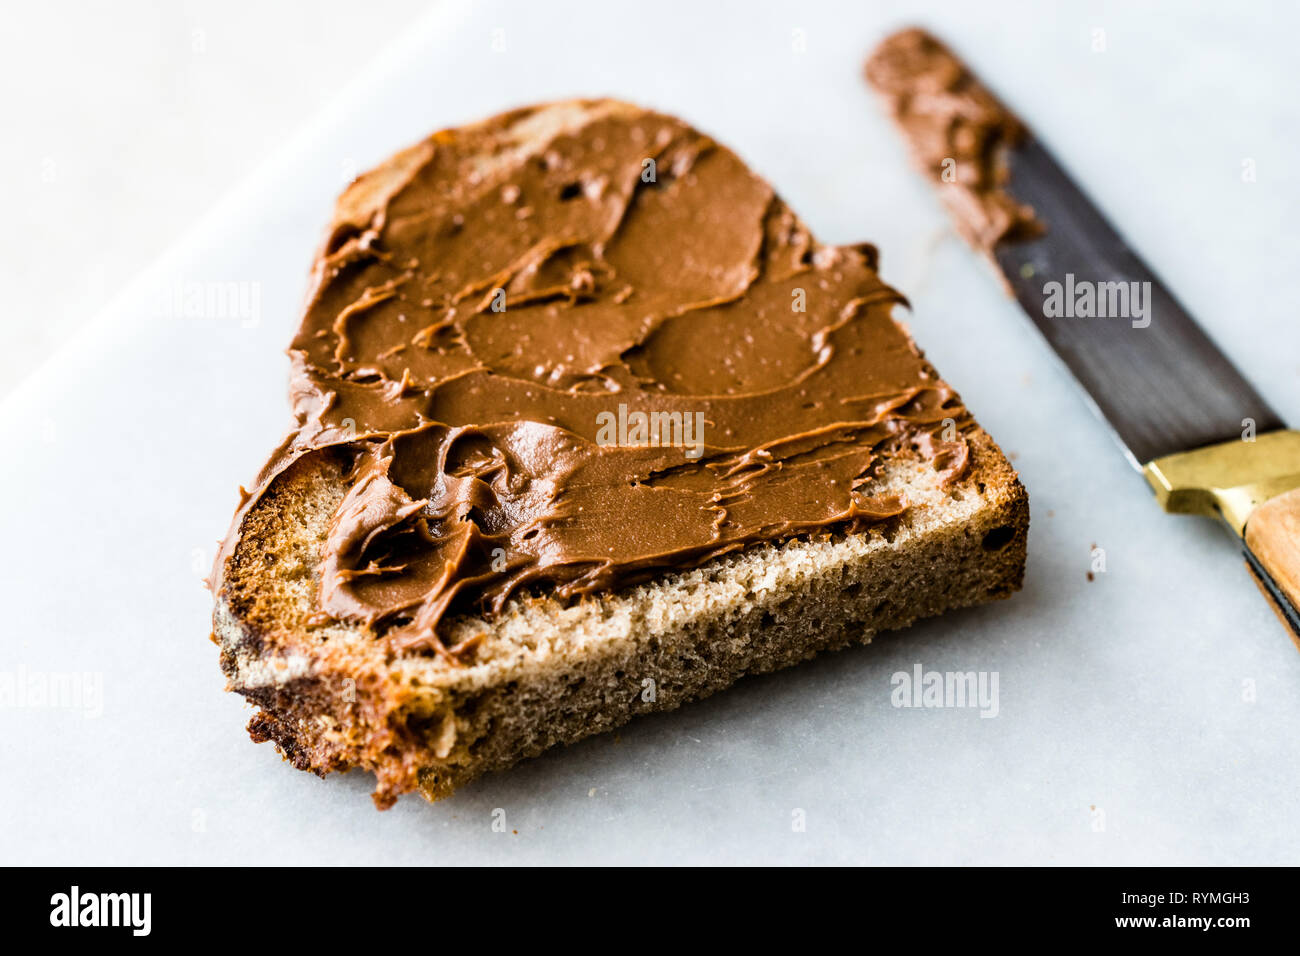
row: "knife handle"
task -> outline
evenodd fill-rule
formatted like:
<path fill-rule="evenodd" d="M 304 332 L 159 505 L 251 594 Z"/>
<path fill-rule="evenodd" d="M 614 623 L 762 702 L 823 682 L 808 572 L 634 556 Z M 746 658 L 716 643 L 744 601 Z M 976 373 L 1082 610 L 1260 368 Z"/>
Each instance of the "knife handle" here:
<path fill-rule="evenodd" d="M 1293 640 L 1300 649 L 1300 431 L 1282 429 L 1155 459 L 1142 468 L 1162 507 L 1168 512 L 1199 514 L 1222 519 L 1241 540 L 1249 568 L 1281 619 L 1288 625 Z"/>
<path fill-rule="evenodd" d="M 1248 563 L 1265 593 L 1273 602 L 1275 611 L 1291 627 L 1293 639 L 1300 648 L 1300 489 L 1295 489 L 1267 500 L 1253 511 L 1247 520 L 1244 537 Z"/>

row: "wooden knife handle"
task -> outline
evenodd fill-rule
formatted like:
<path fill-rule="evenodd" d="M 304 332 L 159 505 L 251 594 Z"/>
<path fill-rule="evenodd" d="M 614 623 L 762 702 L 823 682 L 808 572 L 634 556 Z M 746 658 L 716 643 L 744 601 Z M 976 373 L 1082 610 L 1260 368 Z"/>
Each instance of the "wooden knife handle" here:
<path fill-rule="evenodd" d="M 1262 587 L 1272 599 L 1279 614 L 1291 627 L 1293 639 L 1300 648 L 1300 488 L 1273 497 L 1254 509 L 1247 521 L 1244 536 L 1248 560 Z"/>

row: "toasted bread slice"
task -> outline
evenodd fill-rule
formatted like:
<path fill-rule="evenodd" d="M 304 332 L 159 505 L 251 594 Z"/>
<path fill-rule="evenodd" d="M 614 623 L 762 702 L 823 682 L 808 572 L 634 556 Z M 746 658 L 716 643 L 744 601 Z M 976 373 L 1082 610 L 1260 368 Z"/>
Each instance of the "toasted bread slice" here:
<path fill-rule="evenodd" d="M 264 473 L 255 494 L 242 506 L 214 573 L 214 634 L 230 687 L 260 708 L 249 727 L 254 740 L 273 740 L 295 767 L 319 774 L 359 767 L 377 776 L 376 803 L 383 808 L 411 789 L 439 799 L 479 775 L 617 726 L 637 714 L 672 709 L 726 687 L 746 674 L 772 671 L 944 611 L 1007 597 L 1021 586 L 1029 510 L 1025 491 L 999 449 L 954 398 L 931 408 L 923 430 L 933 428 L 950 407 L 959 420 L 962 468 L 938 467 L 931 431 L 918 440 L 911 426 L 890 417 L 874 435 L 889 446 L 859 477 L 874 497 L 906 503 L 840 524 L 794 527 L 763 540 L 751 537 L 617 583 L 557 598 L 545 585 L 511 589 L 498 604 L 440 604 L 436 635 L 427 643 L 389 640 L 386 621 L 327 612 L 322 594 L 345 500 L 357 484 L 358 444 L 372 452 L 386 436 L 374 431 L 357 436 L 323 421 L 322 408 L 343 415 L 329 397 L 299 404 L 299 428 Z M 462 133 L 441 133 L 361 178 L 342 198 L 315 268 L 316 293 L 341 273 L 340 256 L 369 254 L 382 231 L 387 201 L 442 144 L 471 141 L 489 130 L 494 147 L 468 169 L 474 182 L 522 156 L 542 155 L 554 137 L 579 130 L 592 118 L 652 116 L 704 141 L 682 124 L 609 101 L 591 101 L 509 113 Z M 880 351 L 908 362 L 920 385 L 906 394 L 948 389 L 885 312 L 872 313 L 887 339 Z M 409 375 L 360 363 L 344 388 L 410 393 Z M 767 206 L 806 252 L 799 267 L 809 271 L 820 253 L 778 199 Z M 879 283 L 861 249 L 848 253 L 868 277 L 871 308 L 887 310 L 898 295 Z M 317 347 L 324 331 L 301 337 L 303 361 L 351 360 L 345 349 Z M 427 227 L 408 212 L 397 221 L 407 233 Z M 619 534 L 607 513 L 591 526 Z M 901 415 L 896 402 L 881 405 L 883 416 Z M 420 503 L 406 503 L 402 516 L 418 514 Z M 353 576 L 375 573 L 373 561 Z"/>

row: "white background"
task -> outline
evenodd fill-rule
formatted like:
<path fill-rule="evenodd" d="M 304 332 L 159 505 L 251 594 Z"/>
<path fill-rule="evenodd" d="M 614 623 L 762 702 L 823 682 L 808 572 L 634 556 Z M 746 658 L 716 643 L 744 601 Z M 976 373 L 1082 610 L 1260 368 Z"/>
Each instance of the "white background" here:
<path fill-rule="evenodd" d="M 0 287 L 5 288 L 4 348 L 0 350 L 0 398 L 9 392 L 220 197 L 319 111 L 425 7 L 423 0 L 273 0 L 45 0 L 39 3 L 7 4 L 0 39 L 0 78 L 4 91 L 4 148 L 0 150 L 0 202 L 8 227 L 0 238 Z"/>
<path fill-rule="evenodd" d="M 1300 329 L 1295 320 L 1300 109 L 1291 44 L 1300 22 L 1291 6 L 1195 4 L 691 4 L 442 4 L 276 150 L 188 234 L 0 404 L 3 672 L 102 674 L 103 715 L 28 706 L 0 709 L 0 859 L 10 863 L 301 862 L 336 863 L 783 861 L 795 862 L 1294 863 L 1300 855 L 1300 657 L 1257 593 L 1228 538 L 1209 522 L 1163 515 L 1027 321 L 953 230 L 860 78 L 862 56 L 887 30 L 919 20 L 947 39 L 1034 127 L 1285 418 L 1300 408 Z M 1019 467 L 1033 510 L 1026 589 L 1010 601 L 944 617 L 630 726 L 484 780 L 436 806 L 413 797 L 380 815 L 361 774 L 318 781 L 244 737 L 248 707 L 224 692 L 209 632 L 210 597 L 199 585 L 236 500 L 288 423 L 284 360 L 312 251 L 346 171 L 367 166 L 425 133 L 531 100 L 610 93 L 676 113 L 727 142 L 774 183 L 825 241 L 879 243 L 884 276 L 910 296 L 916 338 Z M 890 706 L 890 675 L 920 663 L 927 669 L 997 671 L 1001 713 L 986 721 L 973 710 L 906 710 Z M 260 320 L 184 319 L 158 311 L 158 293 L 185 282 L 258 282 Z M 257 110 L 258 93 L 232 83 L 237 108 Z M 1086 580 L 1094 544 L 1105 549 L 1107 571 Z M 51 232 L 89 227 L 72 216 L 42 223 Z M 493 809 L 505 810 L 508 832 L 491 832 Z M 805 811 L 807 832 L 792 832 L 793 811 Z M 1242 182 L 1244 159 L 1254 160 L 1256 182 Z"/>

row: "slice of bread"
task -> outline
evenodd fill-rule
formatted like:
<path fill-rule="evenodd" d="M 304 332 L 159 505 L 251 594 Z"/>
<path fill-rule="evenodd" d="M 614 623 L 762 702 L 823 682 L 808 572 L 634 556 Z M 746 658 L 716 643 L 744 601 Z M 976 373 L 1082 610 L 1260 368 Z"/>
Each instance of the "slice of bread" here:
<path fill-rule="evenodd" d="M 1024 488 L 992 439 L 971 420 L 961 430 L 970 455 L 956 479 L 914 445 L 882 458 L 870 481 L 873 493 L 901 496 L 907 510 L 859 529 L 830 528 L 756 543 L 697 565 L 665 570 L 649 581 L 565 600 L 537 591 L 515 593 L 496 614 L 459 609 L 438 624 L 443 645 L 469 653 L 442 654 L 381 639 L 374 625 L 323 614 L 320 595 L 323 553 L 352 478 L 353 459 L 340 444 L 309 447 L 281 460 L 240 514 L 214 574 L 214 634 L 230 687 L 260 708 L 248 728 L 255 741 L 273 740 L 295 767 L 320 774 L 359 767 L 375 774 L 379 807 L 416 788 L 434 800 L 480 775 L 617 726 L 638 714 L 672 709 L 726 687 L 745 674 L 772 671 L 944 611 L 1007 597 L 1021 586 L 1029 510 Z M 421 150 L 416 146 L 360 180 L 341 200 L 322 259 L 342 233 L 355 233 L 368 218 L 368 205 L 406 175 Z M 549 135 L 545 111 L 514 114 L 533 126 L 531 149 L 542 150 Z M 550 119 L 570 129 L 593 104 L 557 104 Z"/>

